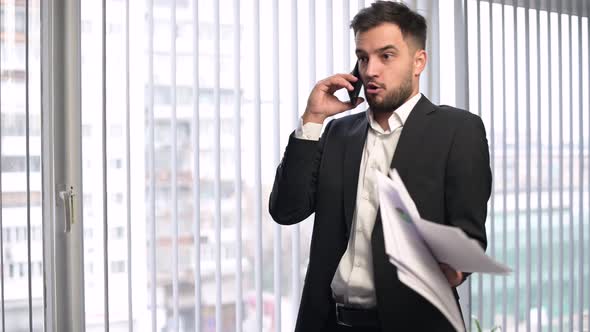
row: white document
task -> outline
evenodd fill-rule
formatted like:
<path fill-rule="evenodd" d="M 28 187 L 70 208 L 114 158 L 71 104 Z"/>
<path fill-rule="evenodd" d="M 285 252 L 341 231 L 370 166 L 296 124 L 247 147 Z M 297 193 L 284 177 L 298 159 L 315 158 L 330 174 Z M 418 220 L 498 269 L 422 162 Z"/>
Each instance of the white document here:
<path fill-rule="evenodd" d="M 390 262 L 397 267 L 399 280 L 425 298 L 441 311 L 457 331 L 465 331 L 461 315 L 451 288 L 446 278 L 440 268 L 438 263 L 445 263 L 459 271 L 469 272 L 508 273 L 510 269 L 485 255 L 483 250 L 475 240 L 468 238 L 459 228 L 432 223 L 421 218 L 415 205 L 397 172 L 394 170 L 390 173 L 391 179 L 382 174 L 378 174 L 378 186 L 380 206 L 386 252 L 390 258 Z"/>

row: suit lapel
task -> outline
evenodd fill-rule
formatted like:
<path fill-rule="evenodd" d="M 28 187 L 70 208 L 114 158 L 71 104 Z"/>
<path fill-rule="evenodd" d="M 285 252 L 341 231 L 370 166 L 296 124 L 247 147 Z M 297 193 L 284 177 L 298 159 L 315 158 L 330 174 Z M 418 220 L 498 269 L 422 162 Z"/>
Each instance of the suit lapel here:
<path fill-rule="evenodd" d="M 357 189 L 359 172 L 363 148 L 365 143 L 368 130 L 368 123 L 365 112 L 365 116 L 359 116 L 352 126 L 348 136 L 346 138 L 344 155 L 343 190 L 344 213 L 346 224 L 346 236 L 349 237 L 351 225 L 356 202 Z"/>
<path fill-rule="evenodd" d="M 428 115 L 435 110 L 434 106 L 426 97 L 422 96 L 406 120 L 399 139 L 390 168 L 396 168 L 403 180 L 412 163 L 413 159 L 415 159 L 414 154 L 422 150 L 421 146 L 423 139 L 424 130 L 428 127 Z"/>

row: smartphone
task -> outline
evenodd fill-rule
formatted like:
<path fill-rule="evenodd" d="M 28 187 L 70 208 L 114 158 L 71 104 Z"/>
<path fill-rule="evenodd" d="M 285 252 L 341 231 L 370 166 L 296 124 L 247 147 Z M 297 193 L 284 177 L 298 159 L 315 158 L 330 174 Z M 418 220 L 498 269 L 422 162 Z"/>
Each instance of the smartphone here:
<path fill-rule="evenodd" d="M 362 81 L 360 77 L 358 66 L 358 62 L 357 62 L 351 74 L 357 77 L 357 81 L 353 83 L 353 85 L 354 89 L 352 91 L 348 90 L 349 97 L 350 101 L 352 104 L 356 104 L 362 85 Z"/>

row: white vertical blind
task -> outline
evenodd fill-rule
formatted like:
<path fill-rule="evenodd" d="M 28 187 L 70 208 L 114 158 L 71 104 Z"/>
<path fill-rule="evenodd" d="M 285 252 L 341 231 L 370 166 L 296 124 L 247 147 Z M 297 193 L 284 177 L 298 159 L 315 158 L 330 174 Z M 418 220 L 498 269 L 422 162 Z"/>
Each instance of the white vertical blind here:
<path fill-rule="evenodd" d="M 331 75 L 334 71 L 334 66 L 333 37 L 334 32 L 333 27 L 333 7 L 332 0 L 325 0 L 325 7 L 326 11 L 325 24 L 326 46 L 325 60 L 326 62 L 326 74 Z"/>
<path fill-rule="evenodd" d="M 151 323 L 151 331 L 157 331 L 157 302 L 156 285 L 157 281 L 156 272 L 156 245 L 156 182 L 155 159 L 155 134 L 154 87 L 154 0 L 148 0 L 147 8 L 148 12 L 148 75 L 147 90 L 148 132 L 147 165 L 149 177 L 148 192 L 148 208 L 149 246 L 149 280 L 150 300 L 149 304 Z"/>
<path fill-rule="evenodd" d="M 540 22 L 541 18 L 540 14 L 540 10 L 535 10 L 536 16 L 535 15 L 536 29 L 536 68 L 537 82 L 535 91 L 537 95 L 537 134 L 536 138 L 537 142 L 537 156 L 536 161 L 537 165 L 536 170 L 537 182 L 536 180 L 537 190 L 537 199 L 536 203 L 538 207 L 542 206 L 542 169 L 539 165 L 542 165 L 543 156 L 542 149 L 542 142 L 544 141 L 542 136 L 541 105 L 541 86 L 540 82 L 541 76 L 541 26 Z M 543 280 L 543 254 L 542 250 L 537 250 L 537 282 L 536 293 L 537 298 L 536 305 L 537 309 L 541 307 L 544 292 L 542 280 Z M 537 218 L 537 243 L 543 243 L 542 218 Z M 536 319 L 536 326 L 541 326 L 543 318 L 541 310 L 537 310 L 537 317 L 533 317 L 530 319 Z M 539 8 L 540 1 L 538 0 L 535 3 L 536 7 Z"/>
<path fill-rule="evenodd" d="M 241 67 L 240 63 L 241 57 L 241 39 L 240 0 L 233 0 L 234 15 L 233 28 L 234 54 L 239 55 L 234 57 L 233 61 L 234 79 L 234 83 L 233 87 L 234 91 L 234 148 L 236 161 L 234 170 L 235 184 L 235 202 L 236 224 L 236 319 L 235 328 L 236 332 L 242 332 L 243 310 L 243 283 L 242 268 L 243 270 L 242 257 L 243 253 L 242 248 L 242 156 L 241 123 L 242 125 L 241 99 Z M 193 53 L 198 55 L 198 52 Z"/>
<path fill-rule="evenodd" d="M 222 225 L 221 204 L 221 119 L 220 114 L 221 110 L 220 91 L 221 48 L 220 43 L 221 34 L 220 29 L 220 5 L 218 0 L 213 6 L 213 28 L 214 34 L 213 39 L 214 73 L 213 88 L 214 110 L 214 139 L 215 183 L 214 187 L 215 207 L 215 241 L 216 245 L 215 256 L 216 261 L 215 272 L 216 288 L 215 323 L 216 329 L 222 329 L 222 272 L 221 261 L 222 257 L 221 238 Z"/>
<path fill-rule="evenodd" d="M 29 101 L 30 95 L 30 85 L 29 48 L 30 44 L 29 23 L 29 0 L 25 0 L 25 134 L 26 186 L 26 222 L 27 256 L 27 264 L 28 308 L 28 315 L 29 331 L 33 331 L 32 278 L 31 249 L 31 194 L 30 145 L 30 105 Z"/>
<path fill-rule="evenodd" d="M 1 307 L 1 315 L 2 331 L 5 331 L 5 282 L 4 275 L 5 277 L 4 268 L 5 265 L 4 260 L 4 234 L 0 237 L 0 266 L 2 266 L 2 270 L 0 274 L 0 285 Z M 0 144 L 0 231 L 4 232 L 3 213 L 2 214 L 4 204 L 3 201 L 3 187 L 1 170 L 3 169 L 2 156 L 2 144 Z M 0 115 L 0 141 L 3 136 L 2 130 L 2 126 L 3 122 Z M 0 28 L 4 28 L 4 19 L 3 14 L 0 18 Z M 2 63 L 3 57 L 4 56 L 0 55 L 0 74 L 3 68 Z M 2 93 L 0 90 L 0 106 L 2 103 Z M 1 116 L 1 109 L 0 114 Z"/>
<path fill-rule="evenodd" d="M 590 62 L 590 5 L 586 2 L 585 14 L 586 26 L 586 30 L 585 32 L 587 37 L 585 51 L 585 59 L 584 63 L 586 64 L 587 74 L 586 79 L 584 80 L 586 87 L 588 91 L 586 100 L 585 107 L 581 108 L 581 113 L 585 109 L 590 109 L 590 100 L 587 99 L 590 97 L 590 65 L 588 65 Z M 588 299 L 587 303 L 590 303 L 590 271 L 588 274 L 588 283 L 589 287 L 587 287 Z M 587 150 L 590 150 L 590 135 L 588 135 L 588 143 L 585 149 L 586 157 L 588 154 Z M 587 165 L 585 169 L 588 170 L 590 167 L 590 158 L 586 158 L 585 155 L 583 159 L 589 160 L 585 165 Z M 590 170 L 586 176 L 588 183 L 588 188 L 590 188 Z M 587 322 L 587 326 L 590 326 L 590 313 L 586 314 Z M 590 130 L 590 116 L 587 116 L 588 126 L 585 130 Z M 588 225 L 588 237 L 586 241 L 587 244 L 590 239 L 590 225 Z M 586 257 L 588 257 L 588 262 L 587 266 L 590 266 L 590 254 Z M 588 194 L 588 205 L 585 206 L 590 206 L 590 194 Z M 588 252 L 587 248 L 584 252 Z"/>
<path fill-rule="evenodd" d="M 503 166 L 502 179 L 503 214 L 506 216 L 508 214 L 507 201 L 507 163 L 508 158 L 507 141 L 507 115 L 505 111 L 507 107 L 507 84 L 507 69 L 506 62 L 507 46 L 506 23 L 506 6 L 504 1 L 502 1 L 501 23 L 502 27 L 502 69 L 503 103 L 502 108 L 503 112 L 502 123 L 503 146 L 502 153 Z M 507 289 L 507 277 L 504 275 L 502 282 L 502 295 L 503 299 L 502 314 L 502 326 L 507 326 L 507 312 L 508 308 L 507 304 L 508 300 Z M 504 262 L 507 262 L 508 256 L 508 250 L 507 227 L 508 225 L 507 218 L 503 218 L 502 246 L 503 250 L 503 256 Z"/>
<path fill-rule="evenodd" d="M 103 308 L 104 320 L 103 324 L 106 332 L 108 332 L 110 327 L 109 292 L 109 222 L 108 213 L 109 209 L 108 202 L 108 194 L 109 190 L 108 181 L 108 164 L 107 160 L 108 156 L 107 135 L 107 52 L 107 0 L 102 0 L 101 5 L 101 28 L 102 32 L 101 55 L 101 68 L 102 72 L 101 79 L 101 95 L 102 99 L 101 108 L 101 158 L 102 180 L 102 218 L 103 262 L 103 277 L 104 287 L 103 292 L 104 310 Z"/>
<path fill-rule="evenodd" d="M 200 46 L 199 37 L 199 9 L 197 0 L 193 0 L 192 3 L 192 68 L 192 110 L 191 133 L 191 138 L 193 153 L 192 181 L 193 189 L 193 204 L 192 219 L 193 223 L 192 234 L 194 241 L 193 245 L 194 257 L 194 325 L 195 329 L 200 329 L 201 323 L 201 296 L 202 292 L 201 285 L 201 239 L 200 235 L 201 229 L 201 223 L 200 210 L 201 206 L 200 181 L 200 164 L 198 151 L 200 151 L 200 132 L 199 128 L 200 110 L 198 95 L 200 87 L 199 72 L 200 74 L 199 57 Z"/>
<path fill-rule="evenodd" d="M 126 180 L 125 187 L 126 199 L 125 204 L 126 212 L 126 222 L 127 262 L 127 315 L 128 331 L 133 332 L 133 294 L 132 283 L 133 278 L 132 259 L 132 255 L 131 216 L 131 168 L 136 165 L 131 161 L 131 135 L 130 92 L 130 48 L 129 44 L 130 40 L 130 13 L 129 0 L 125 0 L 125 64 L 125 161 L 125 172 Z"/>
<path fill-rule="evenodd" d="M 469 74 L 470 95 L 473 100 L 471 110 L 481 115 L 487 128 L 494 182 L 494 189 L 489 203 L 488 228 L 488 254 L 495 256 L 498 245 L 502 251 L 498 258 L 514 268 L 513 274 L 506 277 L 475 276 L 479 282 L 472 290 L 477 318 L 486 330 L 499 325 L 504 331 L 583 330 L 588 323 L 587 283 L 589 271 L 585 253 L 588 222 L 584 216 L 585 199 L 590 187 L 584 176 L 588 175 L 587 122 L 584 116 L 587 109 L 585 95 L 588 77 L 585 71 L 588 44 L 584 39 L 588 32 L 585 1 L 519 1 L 516 7 L 511 0 L 496 1 L 468 0 L 475 9 L 467 18 L 472 28 L 474 19 L 478 22 L 478 31 L 471 31 L 467 49 L 470 53 L 469 65 L 477 74 Z M 496 289 L 496 278 L 501 278 L 502 289 Z"/>
<path fill-rule="evenodd" d="M 490 95 L 489 104 L 490 110 L 495 110 L 495 100 L 496 96 L 495 85 L 494 57 L 495 45 L 494 22 L 493 17 L 494 7 L 490 2 L 488 12 L 488 20 L 490 35 L 489 51 L 490 63 L 489 69 L 490 77 Z M 495 231 L 496 233 L 495 209 L 496 205 L 495 194 L 490 199 L 490 211 L 489 215 L 491 219 L 488 224 L 490 229 L 490 237 L 489 254 L 496 259 Z M 494 174 L 496 165 L 495 160 L 496 156 L 495 133 L 495 112 L 491 111 L 490 114 L 490 125 L 488 129 L 490 133 L 490 139 L 489 141 L 491 168 Z M 490 321 L 494 321 L 495 311 L 495 278 L 490 278 Z M 485 316 L 481 318 L 485 320 Z"/>
<path fill-rule="evenodd" d="M 177 47 L 176 43 L 177 39 L 177 0 L 170 0 L 170 75 L 171 115 L 170 119 L 171 125 L 171 151 L 171 178 L 170 183 L 172 214 L 171 213 L 172 225 L 172 300 L 173 323 L 172 330 L 177 332 L 180 330 L 179 313 L 179 306 L 180 302 L 179 295 L 179 243 L 178 192 L 178 179 L 177 152 L 178 148 L 177 143 L 178 134 L 177 117 Z"/>
<path fill-rule="evenodd" d="M 278 165 L 280 161 L 280 125 L 281 119 L 280 115 L 281 111 L 280 95 L 279 66 L 280 66 L 279 59 L 280 46 L 279 39 L 279 0 L 272 0 L 272 41 L 273 49 L 272 60 L 273 76 L 272 80 L 273 84 L 272 92 L 273 96 L 273 143 L 274 165 Z M 276 325 L 275 330 L 281 332 L 281 319 L 282 315 L 281 310 L 282 285 L 281 280 L 282 276 L 281 251 L 282 247 L 281 234 L 281 226 L 277 223 L 274 227 L 273 259 L 274 289 L 274 313 Z"/>
<path fill-rule="evenodd" d="M 569 156 L 568 160 L 569 166 L 568 170 L 569 184 L 569 195 L 568 199 L 571 210 L 569 214 L 569 230 L 568 234 L 569 250 L 569 268 L 568 270 L 570 278 L 569 287 L 568 304 L 570 329 L 573 329 L 574 319 L 574 303 L 576 295 L 574 291 L 576 283 L 574 281 L 574 249 L 576 245 L 574 239 L 574 229 L 575 225 L 573 212 L 574 212 L 573 188 L 574 186 L 573 178 L 574 174 L 574 114 L 573 105 L 574 107 L 573 94 L 574 90 L 573 83 L 573 51 L 572 38 L 573 30 L 572 15 L 567 15 L 568 53 L 569 57 L 568 61 L 569 67 L 568 75 L 569 79 L 569 101 L 568 105 L 569 111 L 569 136 L 568 140 L 569 150 Z M 572 13 L 572 2 L 568 2 L 568 12 Z"/>
<path fill-rule="evenodd" d="M 554 273 L 553 272 L 553 258 L 554 254 L 553 249 L 553 229 L 554 225 L 553 220 L 553 215 L 554 211 L 553 206 L 553 137 L 553 94 L 552 84 L 553 70 L 553 53 L 552 55 L 554 39 L 552 26 L 552 13 L 547 12 L 547 23 L 548 27 L 547 32 L 548 43 L 547 52 L 548 56 L 547 61 L 549 87 L 548 88 L 548 107 L 549 127 L 547 132 L 548 134 L 548 143 L 549 149 L 548 158 L 549 170 L 548 174 L 549 200 L 549 252 L 549 286 L 548 321 L 553 323 L 553 301 L 554 297 L 553 284 Z M 548 329 L 552 330 L 552 326 Z"/>
<path fill-rule="evenodd" d="M 477 113 L 480 117 L 483 114 L 481 113 L 483 100 L 480 96 L 481 96 L 482 87 L 481 86 L 482 67 L 481 62 L 482 55 L 481 46 L 482 35 L 481 28 L 481 3 L 476 1 L 477 37 L 477 51 L 476 55 L 477 63 L 477 90 L 478 102 Z M 483 320 L 484 317 L 483 312 L 483 297 L 480 297 L 478 303 L 478 317 Z M 483 293 L 483 275 L 477 275 L 477 289 L 480 294 Z M 473 280 L 471 285 L 474 285 Z"/>
<path fill-rule="evenodd" d="M 299 44 L 298 21 L 298 0 L 291 0 L 291 52 L 291 108 L 292 118 L 291 127 L 296 127 L 299 121 L 299 73 L 298 48 Z M 291 271 L 292 275 L 290 312 L 292 319 L 297 316 L 299 302 L 299 298 L 301 283 L 299 270 L 300 262 L 300 238 L 299 225 L 295 225 L 291 232 Z"/>
<path fill-rule="evenodd" d="M 263 263 L 262 212 L 262 202 L 261 145 L 261 83 L 260 75 L 261 71 L 261 62 L 260 58 L 261 54 L 260 37 L 261 32 L 260 25 L 260 0 L 254 0 L 253 12 L 253 24 L 254 40 L 253 44 L 254 74 L 254 129 L 255 144 L 254 151 L 254 182 L 255 192 L 254 196 L 255 208 L 256 237 L 255 244 L 256 248 L 255 259 L 255 278 L 256 300 L 256 331 L 262 331 L 263 325 L 263 298 L 262 294 L 263 280 Z"/>
<path fill-rule="evenodd" d="M 525 275 L 525 294 L 524 298 L 525 316 L 525 331 L 531 332 L 530 316 L 531 302 L 531 271 L 532 267 L 531 238 L 531 152 L 531 103 L 530 82 L 532 82 L 530 74 L 530 62 L 526 59 L 530 59 L 529 22 L 529 8 L 524 8 L 524 22 L 525 56 L 525 64 L 524 81 L 530 83 L 525 86 L 526 115 L 525 124 L 525 143 L 526 147 L 525 156 L 525 185 L 526 189 L 525 218 L 525 263 L 527 267 Z M 527 7 L 530 7 L 530 0 L 527 0 Z"/>
<path fill-rule="evenodd" d="M 578 292 L 579 296 L 578 309 L 578 318 L 577 323 L 579 327 L 584 326 L 584 304 L 585 298 L 584 277 L 585 268 L 584 259 L 585 255 L 584 238 L 584 194 L 582 190 L 579 190 L 578 203 L 578 214 L 579 218 L 578 225 L 578 250 L 579 254 L 578 267 L 578 275 L 580 276 L 578 280 Z M 584 132 L 584 121 L 583 112 L 584 108 L 583 97 L 583 54 L 582 19 L 581 15 L 584 13 L 584 3 L 579 3 L 576 9 L 580 14 L 577 18 L 577 38 L 578 61 L 577 65 L 578 71 L 577 81 L 578 89 L 578 136 Z M 579 182 L 583 187 L 584 179 L 584 140 L 580 139 L 578 150 L 578 154 L 579 170 L 578 169 Z"/>

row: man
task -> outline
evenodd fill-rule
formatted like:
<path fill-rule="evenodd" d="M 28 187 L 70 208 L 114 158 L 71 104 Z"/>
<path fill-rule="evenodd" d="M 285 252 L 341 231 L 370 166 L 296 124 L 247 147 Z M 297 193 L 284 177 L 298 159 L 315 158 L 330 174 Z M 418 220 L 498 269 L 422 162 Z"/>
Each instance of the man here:
<path fill-rule="evenodd" d="M 484 126 L 480 118 L 468 112 L 445 106 L 436 106 L 419 93 L 419 79 L 428 59 L 425 50 L 426 20 L 401 3 L 379 1 L 357 13 L 351 24 L 354 33 L 360 75 L 369 107 L 368 111 L 329 121 L 319 139 L 325 118 L 356 107 L 362 99 L 353 104 L 342 102 L 332 94 L 343 87 L 351 92 L 356 78 L 349 74 L 337 74 L 318 82 L 310 94 L 300 127 L 290 137 L 282 162 L 278 167 L 269 205 L 270 213 L 276 222 L 286 225 L 299 222 L 315 212 L 315 217 L 308 268 L 295 331 L 453 331 L 452 326 L 436 308 L 398 280 L 395 266 L 389 262 L 384 249 L 383 235 L 376 189 L 376 172 L 387 173 L 390 168 L 397 169 L 420 213 L 425 219 L 458 227 L 486 247 L 485 223 L 487 202 L 492 187 L 488 148 Z M 440 264 L 456 296 L 455 288 L 466 278 L 465 273 Z"/>

